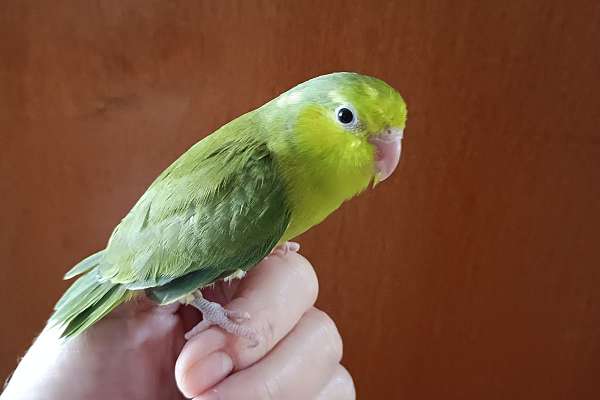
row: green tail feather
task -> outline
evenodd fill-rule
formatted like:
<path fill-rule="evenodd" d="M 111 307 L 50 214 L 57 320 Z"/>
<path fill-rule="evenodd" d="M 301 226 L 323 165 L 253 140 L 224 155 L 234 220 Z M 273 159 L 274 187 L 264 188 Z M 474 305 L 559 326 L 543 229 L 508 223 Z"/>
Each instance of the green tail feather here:
<path fill-rule="evenodd" d="M 104 250 L 98 252 L 89 256 L 81 261 L 77 264 L 70 270 L 64 275 L 64 279 L 70 279 L 74 277 L 90 270 L 98 265 L 101 260 L 102 256 L 103 256 Z"/>
<path fill-rule="evenodd" d="M 88 271 L 73 283 L 57 303 L 54 308 L 54 313 L 50 319 L 50 325 L 65 327 L 60 337 L 73 337 L 84 331 L 130 297 L 130 292 L 121 285 L 99 280 L 101 279 L 95 268 L 98 263 L 101 253 L 96 253 L 81 262 L 65 275 L 71 276 Z"/>

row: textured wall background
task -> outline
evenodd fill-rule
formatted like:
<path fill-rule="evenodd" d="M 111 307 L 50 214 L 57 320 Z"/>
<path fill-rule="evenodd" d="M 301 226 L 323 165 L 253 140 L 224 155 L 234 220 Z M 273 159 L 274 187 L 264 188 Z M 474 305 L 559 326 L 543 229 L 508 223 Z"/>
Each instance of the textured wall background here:
<path fill-rule="evenodd" d="M 353 70 L 381 77 L 401 90 L 410 107 L 403 162 L 393 179 L 351 203 L 302 238 L 303 252 L 316 266 L 321 280 L 320 306 L 333 315 L 345 339 L 345 362 L 355 377 L 360 399 L 427 398 L 464 399 L 596 399 L 600 397 L 600 250 L 598 230 L 600 223 L 600 12 L 597 1 L 444 2 L 416 0 L 365 2 L 336 1 L 224 2 L 157 1 L 41 2 L 12 0 L 0 4 L 0 279 L 3 314 L 0 336 L 0 376 L 6 376 L 42 326 L 55 300 L 67 285 L 59 277 L 78 260 L 103 246 L 112 229 L 155 176 L 186 148 L 222 124 L 311 76 L 338 70 Z"/>

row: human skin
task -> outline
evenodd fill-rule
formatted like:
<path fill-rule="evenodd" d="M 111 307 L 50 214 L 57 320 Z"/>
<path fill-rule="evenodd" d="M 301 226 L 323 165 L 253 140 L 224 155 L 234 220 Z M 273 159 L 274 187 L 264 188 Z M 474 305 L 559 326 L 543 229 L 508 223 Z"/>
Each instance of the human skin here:
<path fill-rule="evenodd" d="M 20 363 L 0 399 L 5 400 L 135 399 L 154 400 L 193 398 L 200 400 L 260 400 L 264 399 L 349 400 L 356 398 L 351 376 L 341 364 L 342 342 L 334 322 L 324 313 L 313 306 L 318 292 L 317 278 L 310 263 L 298 254 L 290 253 L 283 257 L 273 256 L 260 263 L 241 281 L 220 284 L 203 292 L 207 298 L 227 305 L 228 309 L 249 313 L 252 317 L 246 323 L 259 332 L 261 339 L 255 347 L 245 339 L 230 335 L 213 326 L 185 343 L 184 332 L 199 321 L 200 315 L 193 309 L 176 305 L 157 307 L 145 300 L 124 304 L 85 333 L 71 340 L 59 340 L 59 331 L 47 327 L 39 336 Z"/>

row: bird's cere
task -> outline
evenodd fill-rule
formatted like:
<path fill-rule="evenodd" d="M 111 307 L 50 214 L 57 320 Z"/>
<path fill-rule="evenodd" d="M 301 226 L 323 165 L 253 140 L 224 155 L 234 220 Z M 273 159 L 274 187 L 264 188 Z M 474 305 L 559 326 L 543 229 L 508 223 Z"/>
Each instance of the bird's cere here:
<path fill-rule="evenodd" d="M 375 164 L 376 174 L 374 184 L 376 184 L 388 178 L 395 170 L 399 162 L 401 154 L 401 141 L 403 137 L 403 130 L 398 128 L 388 128 L 382 132 L 371 137 L 368 141 L 375 146 Z"/>

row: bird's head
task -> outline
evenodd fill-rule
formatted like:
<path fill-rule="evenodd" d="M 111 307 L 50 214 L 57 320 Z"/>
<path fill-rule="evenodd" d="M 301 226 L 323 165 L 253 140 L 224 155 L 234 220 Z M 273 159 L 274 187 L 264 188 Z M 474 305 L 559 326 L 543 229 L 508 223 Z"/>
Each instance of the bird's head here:
<path fill-rule="evenodd" d="M 293 155 L 305 162 L 318 162 L 320 168 L 334 172 L 340 179 L 360 181 L 363 190 L 371 180 L 375 184 L 389 177 L 398 165 L 401 151 L 401 142 L 406 121 L 407 110 L 405 102 L 397 91 L 381 80 L 354 73 L 334 73 L 312 79 L 299 85 L 280 96 L 271 103 L 273 107 L 281 111 L 286 110 L 287 117 L 283 118 L 289 126 L 286 132 L 291 133 L 289 142 L 293 144 Z"/>

